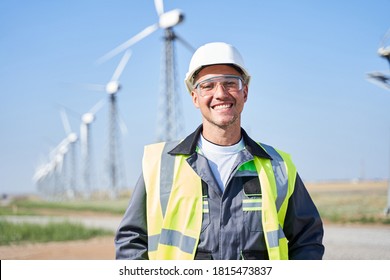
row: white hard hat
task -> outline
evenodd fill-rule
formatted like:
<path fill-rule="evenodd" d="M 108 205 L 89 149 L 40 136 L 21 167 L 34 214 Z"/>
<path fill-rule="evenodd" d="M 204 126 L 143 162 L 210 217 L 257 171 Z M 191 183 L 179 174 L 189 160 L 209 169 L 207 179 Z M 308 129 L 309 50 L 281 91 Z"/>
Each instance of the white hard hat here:
<path fill-rule="evenodd" d="M 195 51 L 190 62 L 189 69 L 186 75 L 185 79 L 185 83 L 188 90 L 191 93 L 194 81 L 194 76 L 199 70 L 205 66 L 219 64 L 231 64 L 240 69 L 243 74 L 243 77 L 246 83 L 249 84 L 250 76 L 245 66 L 243 59 L 241 55 L 235 47 L 229 44 L 222 42 L 215 42 L 213 43 L 209 43 L 202 46 Z"/>

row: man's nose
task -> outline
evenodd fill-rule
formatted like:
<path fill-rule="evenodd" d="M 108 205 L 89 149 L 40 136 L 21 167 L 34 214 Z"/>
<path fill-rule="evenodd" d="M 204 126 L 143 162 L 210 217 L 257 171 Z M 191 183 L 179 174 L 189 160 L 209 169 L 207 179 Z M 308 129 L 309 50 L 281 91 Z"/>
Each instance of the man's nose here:
<path fill-rule="evenodd" d="M 227 95 L 227 92 L 224 87 L 222 83 L 218 82 L 216 85 L 214 96 L 216 97 L 221 96 Z"/>

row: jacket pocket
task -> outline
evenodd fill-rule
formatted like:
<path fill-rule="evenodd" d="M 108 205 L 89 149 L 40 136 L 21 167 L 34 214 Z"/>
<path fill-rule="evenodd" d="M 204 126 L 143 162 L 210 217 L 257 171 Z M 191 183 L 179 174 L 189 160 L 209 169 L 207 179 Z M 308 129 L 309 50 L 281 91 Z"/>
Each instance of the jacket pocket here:
<path fill-rule="evenodd" d="M 244 223 L 248 229 L 252 232 L 259 232 L 263 231 L 262 224 L 262 197 L 260 183 L 258 177 L 248 177 L 242 177 L 243 183 L 242 207 L 244 219 Z"/>
<path fill-rule="evenodd" d="M 249 197 L 245 196 L 243 200 L 242 205 L 243 214 L 244 218 L 244 223 L 248 229 L 252 232 L 259 232 L 263 231 L 262 224 L 262 203 L 261 196 L 255 196 Z"/>

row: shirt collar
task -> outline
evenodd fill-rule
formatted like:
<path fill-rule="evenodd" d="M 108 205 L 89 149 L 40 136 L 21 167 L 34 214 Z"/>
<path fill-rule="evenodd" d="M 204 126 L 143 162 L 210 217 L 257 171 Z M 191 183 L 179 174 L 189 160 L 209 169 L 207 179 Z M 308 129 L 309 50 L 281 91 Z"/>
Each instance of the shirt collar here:
<path fill-rule="evenodd" d="M 181 154 L 186 155 L 190 155 L 196 152 L 196 148 L 198 140 L 203 129 L 203 125 L 200 125 L 193 133 L 188 136 L 174 148 L 170 151 L 168 153 L 172 155 L 176 155 Z M 265 158 L 272 159 L 272 157 L 257 143 L 249 137 L 245 130 L 241 128 L 241 131 L 246 148 L 253 156 L 257 156 Z"/>

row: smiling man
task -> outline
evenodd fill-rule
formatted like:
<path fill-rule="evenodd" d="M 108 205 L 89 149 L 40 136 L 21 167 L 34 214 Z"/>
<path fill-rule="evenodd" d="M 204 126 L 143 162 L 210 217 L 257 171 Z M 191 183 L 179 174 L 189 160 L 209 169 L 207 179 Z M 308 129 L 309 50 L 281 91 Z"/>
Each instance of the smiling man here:
<path fill-rule="evenodd" d="M 296 170 L 289 155 L 268 145 L 252 140 L 241 127 L 241 114 L 248 97 L 250 76 L 237 49 L 226 43 L 218 42 L 204 45 L 195 52 L 191 60 L 185 81 L 195 107 L 200 110 L 202 117 L 202 124 L 190 135 L 181 141 L 153 144 L 145 147 L 142 174 L 137 183 L 128 208 L 118 229 L 115 240 L 117 259 L 204 259 L 215 260 L 228 259 L 232 260 L 245 259 L 251 260 L 308 259 L 322 259 L 324 253 L 322 221 L 316 208 Z"/>
<path fill-rule="evenodd" d="M 204 68 L 197 73 L 195 79 L 195 86 L 191 93 L 193 101 L 196 107 L 200 109 L 203 119 L 203 136 L 210 141 L 218 145 L 227 146 L 237 143 L 240 139 L 240 132 L 241 114 L 248 95 L 248 87 L 241 73 L 232 66 L 224 65 L 213 65 Z"/>

